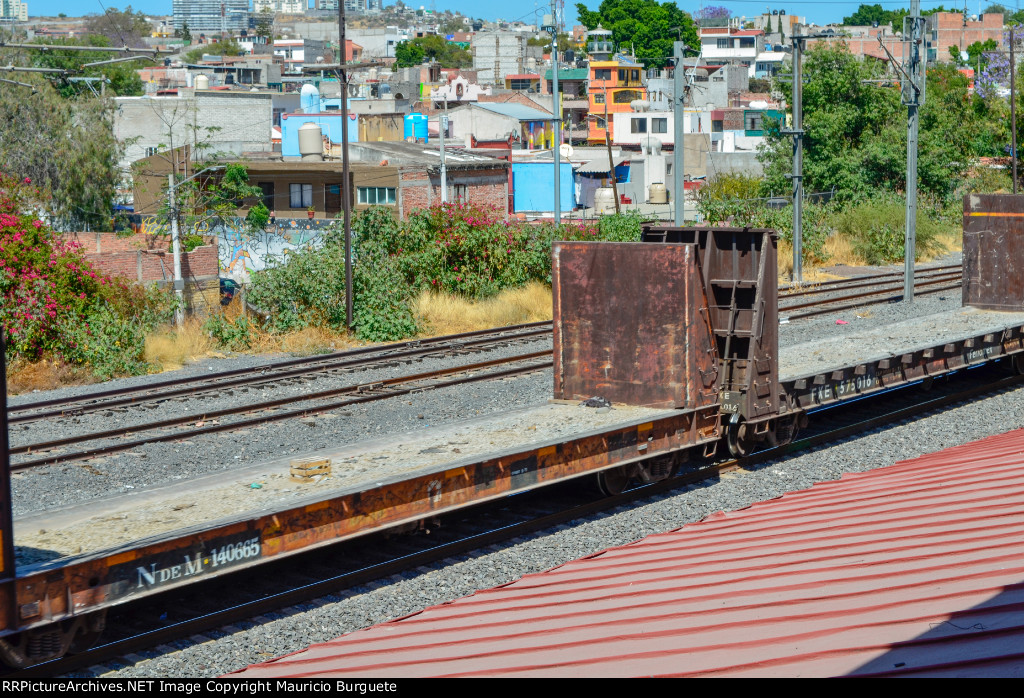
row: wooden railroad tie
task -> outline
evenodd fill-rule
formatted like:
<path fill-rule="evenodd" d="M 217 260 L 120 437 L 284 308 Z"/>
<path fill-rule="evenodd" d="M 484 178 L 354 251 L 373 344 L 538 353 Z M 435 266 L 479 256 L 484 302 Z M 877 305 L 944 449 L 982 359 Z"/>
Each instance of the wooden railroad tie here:
<path fill-rule="evenodd" d="M 290 479 L 294 482 L 311 483 L 323 477 L 329 476 L 331 472 L 331 461 L 327 458 L 308 457 L 306 458 L 292 459 L 290 462 Z"/>

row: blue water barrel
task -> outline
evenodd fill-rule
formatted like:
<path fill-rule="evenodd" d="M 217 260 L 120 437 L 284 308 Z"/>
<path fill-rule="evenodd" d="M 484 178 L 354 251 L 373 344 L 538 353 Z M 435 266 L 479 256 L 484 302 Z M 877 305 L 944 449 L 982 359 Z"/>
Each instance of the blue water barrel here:
<path fill-rule="evenodd" d="M 428 116 L 418 113 L 413 113 L 406 116 L 404 122 L 404 137 L 406 140 L 413 138 L 418 142 L 428 142 Z"/>

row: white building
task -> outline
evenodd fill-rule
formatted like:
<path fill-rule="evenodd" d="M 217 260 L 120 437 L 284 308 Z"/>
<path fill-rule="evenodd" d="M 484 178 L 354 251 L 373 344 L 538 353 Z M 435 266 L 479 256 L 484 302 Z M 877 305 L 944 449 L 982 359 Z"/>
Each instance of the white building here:
<path fill-rule="evenodd" d="M 176 30 L 187 24 L 191 33 L 204 32 L 235 32 L 248 28 L 249 10 L 249 0 L 172 0 L 173 24 Z"/>
<path fill-rule="evenodd" d="M 748 69 L 753 76 L 758 56 L 764 53 L 764 32 L 760 30 L 742 30 L 731 27 L 701 27 L 700 32 L 702 62 L 708 65 L 740 65 Z"/>
<path fill-rule="evenodd" d="M 28 20 L 27 4 L 18 0 L 0 0 L 0 19 L 24 22 Z"/>
<path fill-rule="evenodd" d="M 259 13 L 268 11 L 280 14 L 303 14 L 306 10 L 306 2 L 303 0 L 254 0 L 253 7 L 255 13 Z"/>

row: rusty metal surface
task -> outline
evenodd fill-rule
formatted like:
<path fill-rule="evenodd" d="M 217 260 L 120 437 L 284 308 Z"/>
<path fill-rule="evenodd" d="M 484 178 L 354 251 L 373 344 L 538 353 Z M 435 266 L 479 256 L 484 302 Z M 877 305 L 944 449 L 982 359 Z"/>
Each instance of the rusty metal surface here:
<path fill-rule="evenodd" d="M 715 513 L 700 522 L 596 554 L 387 623 L 380 624 L 232 674 L 231 678 L 472 676 L 537 677 L 712 676 L 1020 676 L 1024 649 L 1024 429 L 877 469 L 854 474 L 729 513 Z"/>
<path fill-rule="evenodd" d="M 612 427 L 461 462 L 414 474 L 407 478 L 283 509 L 205 525 L 78 558 L 67 558 L 23 570 L 14 583 L 16 602 L 0 609 L 0 636 L 44 625 L 224 573 L 255 566 L 266 560 L 457 509 L 557 481 L 716 441 L 720 435 L 717 405 L 694 411 L 665 411 L 663 417 L 623 423 Z"/>
<path fill-rule="evenodd" d="M 783 412 L 804 410 L 857 398 L 872 393 L 974 366 L 1008 356 L 1021 356 L 1024 351 L 1024 325 L 1016 325 L 994 332 L 980 334 L 942 343 L 928 348 L 909 350 L 903 353 L 805 376 L 782 380 Z"/>
<path fill-rule="evenodd" d="M 963 304 L 990 310 L 1024 310 L 1024 196 L 1003 194 L 973 194 L 964 196 L 963 241 Z"/>
<path fill-rule="evenodd" d="M 720 365 L 718 388 L 724 413 L 735 413 L 749 422 L 772 417 L 780 410 L 777 367 L 778 349 L 777 232 L 768 229 L 679 227 L 648 224 L 643 227 L 642 241 L 652 243 L 696 244 L 699 248 L 700 270 L 703 276 Z"/>
<path fill-rule="evenodd" d="M 556 242 L 553 246 L 552 278 L 554 301 L 554 398 L 565 400 L 581 400 L 598 395 L 614 403 L 648 407 L 691 408 L 715 404 L 717 365 L 695 245 L 638 245 L 634 243 Z"/>
<path fill-rule="evenodd" d="M 13 606 L 13 582 L 16 572 L 13 521 L 13 509 L 10 482 L 11 477 L 7 405 L 6 352 L 4 333 L 0 331 L 0 385 L 3 391 L 0 397 L 0 612 L 10 613 Z"/>

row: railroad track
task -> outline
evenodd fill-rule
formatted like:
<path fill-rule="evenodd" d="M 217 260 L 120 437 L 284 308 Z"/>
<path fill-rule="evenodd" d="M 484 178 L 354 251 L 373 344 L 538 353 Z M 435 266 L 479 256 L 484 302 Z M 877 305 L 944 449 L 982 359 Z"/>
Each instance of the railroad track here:
<path fill-rule="evenodd" d="M 550 349 L 513 356 L 314 392 L 278 398 L 261 402 L 185 415 L 132 426 L 127 426 L 40 442 L 10 446 L 9 452 L 12 457 L 11 470 L 18 471 L 131 450 L 149 444 L 253 427 L 289 419 L 308 417 L 346 407 L 437 389 L 527 374 L 552 367 Z M 78 450 L 62 452 L 58 450 L 73 444 Z M 104 442 L 82 448 L 81 443 Z M 23 458 L 39 453 L 46 453 L 33 458 Z M 221 422 L 225 417 L 241 417 Z"/>
<path fill-rule="evenodd" d="M 206 375 L 150 382 L 145 385 L 96 391 L 77 396 L 38 401 L 8 407 L 8 424 L 17 424 L 57 417 L 74 416 L 126 406 L 137 405 L 219 391 L 224 391 L 282 381 L 296 381 L 320 374 L 335 372 L 341 373 L 394 365 L 398 362 L 420 361 L 426 358 L 474 353 L 502 346 L 536 340 L 551 334 L 551 322 L 537 322 L 494 329 L 357 349 L 316 356 L 295 358 L 248 368 L 225 371 Z"/>
<path fill-rule="evenodd" d="M 26 403 L 8 407 L 8 424 L 22 424 L 52 418 L 82 415 L 95 412 L 284 381 L 296 381 L 327 373 L 341 373 L 421 360 L 430 357 L 474 353 L 500 346 L 536 340 L 551 335 L 551 322 L 536 322 L 494 329 L 350 350 L 309 357 L 300 357 L 252 367 L 219 372 L 213 374 L 149 382 L 145 385 L 94 391 L 81 395 Z M 852 299 L 858 301 L 848 307 L 890 299 L 882 297 L 902 289 L 902 272 L 890 272 L 795 287 L 780 287 L 780 300 L 843 292 L 853 288 L 876 287 L 872 290 L 835 298 L 827 298 L 781 307 L 780 312 L 820 306 L 822 312 L 834 311 L 832 304 Z M 959 287 L 959 264 L 920 269 L 915 277 L 923 294 Z M 813 316 L 818 312 L 806 312 L 788 316 L 792 319 Z M 945 282 L 938 288 L 933 287 L 940 282 Z"/>
<path fill-rule="evenodd" d="M 376 534 L 264 566 L 260 579 L 276 585 L 254 587 L 251 573 L 241 586 L 230 577 L 211 580 L 179 592 L 111 610 L 111 639 L 90 650 L 11 674 L 10 678 L 51 677 L 108 663 L 129 655 L 275 611 L 506 540 L 624 506 L 731 472 L 743 473 L 783 457 L 909 419 L 968 400 L 1024 385 L 1024 376 L 1007 377 L 997 365 L 962 373 L 934 387 L 925 400 L 913 385 L 829 410 L 824 420 L 819 412 L 814 429 L 790 444 L 764 450 L 746 458 L 697 465 L 678 476 L 612 497 L 596 498 L 580 495 L 584 488 L 556 485 L 449 515 L 452 523 L 436 530 L 429 545 L 426 535 L 391 537 Z"/>

